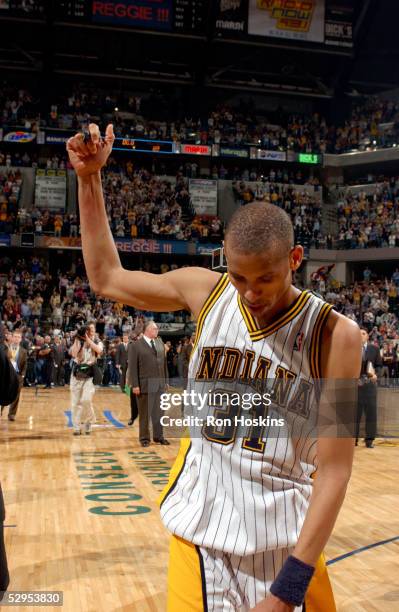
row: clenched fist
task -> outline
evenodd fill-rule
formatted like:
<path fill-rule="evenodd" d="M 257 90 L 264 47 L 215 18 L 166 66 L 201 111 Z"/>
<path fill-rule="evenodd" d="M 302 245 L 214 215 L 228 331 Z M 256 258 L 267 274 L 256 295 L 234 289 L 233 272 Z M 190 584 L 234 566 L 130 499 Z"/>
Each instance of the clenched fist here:
<path fill-rule="evenodd" d="M 96 174 L 105 164 L 112 150 L 113 143 L 115 139 L 112 123 L 106 127 L 105 138 L 101 138 L 99 127 L 95 124 L 90 124 L 89 129 L 91 140 L 87 143 L 84 142 L 84 137 L 82 133 L 77 134 L 68 140 L 66 146 L 71 164 L 79 177 L 86 177 L 92 174 Z"/>

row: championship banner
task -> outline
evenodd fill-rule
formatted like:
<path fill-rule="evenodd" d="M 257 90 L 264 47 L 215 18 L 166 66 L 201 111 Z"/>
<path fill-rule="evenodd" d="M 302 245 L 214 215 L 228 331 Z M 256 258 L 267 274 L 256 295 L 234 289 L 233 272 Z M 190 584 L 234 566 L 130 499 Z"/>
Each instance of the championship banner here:
<path fill-rule="evenodd" d="M 248 27 L 248 34 L 258 36 L 280 38 L 298 41 L 324 43 L 325 0 L 249 0 Z"/>
<path fill-rule="evenodd" d="M 39 169 L 36 171 L 35 192 L 35 207 L 61 211 L 65 210 L 66 198 L 66 191 L 67 187 L 66 180 L 66 170 L 43 170 Z"/>
<path fill-rule="evenodd" d="M 204 215 L 217 215 L 218 189 L 218 180 L 194 179 L 189 179 L 189 191 L 191 199 L 191 202 L 197 214 Z"/>

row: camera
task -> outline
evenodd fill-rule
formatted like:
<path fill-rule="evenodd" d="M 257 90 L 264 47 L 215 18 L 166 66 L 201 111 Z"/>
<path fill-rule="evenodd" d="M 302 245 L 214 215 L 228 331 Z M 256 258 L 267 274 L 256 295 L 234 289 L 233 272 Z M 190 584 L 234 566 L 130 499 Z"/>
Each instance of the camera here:
<path fill-rule="evenodd" d="M 76 332 L 76 336 L 79 340 L 84 341 L 86 340 L 86 336 L 89 332 L 89 326 L 85 323 L 78 323 L 75 328 Z"/>

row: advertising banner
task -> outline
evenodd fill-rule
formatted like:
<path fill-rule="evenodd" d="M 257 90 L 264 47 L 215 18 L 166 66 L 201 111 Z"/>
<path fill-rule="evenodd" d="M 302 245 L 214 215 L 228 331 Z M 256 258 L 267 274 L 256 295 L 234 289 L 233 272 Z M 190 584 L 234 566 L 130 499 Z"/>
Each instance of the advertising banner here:
<path fill-rule="evenodd" d="M 9 142 L 23 144 L 29 143 L 34 141 L 36 137 L 36 134 L 30 132 L 24 131 L 13 131 L 7 133 L 3 135 L 3 139 L 5 142 Z"/>
<path fill-rule="evenodd" d="M 276 151 L 259 149 L 255 147 L 250 147 L 250 159 L 266 160 L 284 162 L 287 160 L 287 156 L 286 152 L 282 151 Z"/>
<path fill-rule="evenodd" d="M 114 238 L 118 251 L 128 253 L 143 253 L 166 254 L 192 254 L 194 250 L 191 243 L 187 241 L 168 241 L 147 239 Z M 58 248 L 81 249 L 81 237 L 65 237 L 41 236 L 36 238 L 39 241 L 38 246 L 49 248 Z"/>
<path fill-rule="evenodd" d="M 249 0 L 248 25 L 248 34 L 265 37 L 270 37 L 321 43 L 324 43 L 325 0 Z"/>
<path fill-rule="evenodd" d="M 74 131 L 66 132 L 68 131 L 62 132 L 59 131 L 55 132 L 46 131 L 46 144 L 65 145 L 68 139 L 75 135 Z"/>
<path fill-rule="evenodd" d="M 347 3 L 334 0 L 334 2 L 328 2 L 326 9 L 325 34 L 325 44 L 346 47 L 353 47 L 353 6 L 349 6 Z"/>
<path fill-rule="evenodd" d="M 191 199 L 191 202 L 197 214 L 204 215 L 217 215 L 217 211 L 218 193 L 217 188 L 218 182 L 217 180 L 197 179 L 189 179 L 189 191 Z"/>
<path fill-rule="evenodd" d="M 248 158 L 248 149 L 244 148 L 239 148 L 224 146 L 220 145 L 220 155 L 225 157 L 244 158 Z"/>
<path fill-rule="evenodd" d="M 44 248 L 54 248 L 61 249 L 65 248 L 72 249 L 81 249 L 81 237 L 66 237 L 44 236 L 36 236 L 36 246 Z"/>
<path fill-rule="evenodd" d="M 212 152 L 212 147 L 207 145 L 189 144 L 180 144 L 180 151 L 177 147 L 176 153 L 191 155 L 195 155 L 210 156 Z"/>
<path fill-rule="evenodd" d="M 219 245 L 215 243 L 199 243 L 199 241 L 196 245 L 196 254 L 199 255 L 212 255 L 212 253 L 221 245 Z"/>
<path fill-rule="evenodd" d="M 217 34 L 227 37 L 232 37 L 236 36 L 241 37 L 247 33 L 248 4 L 248 0 L 218 0 L 216 11 L 216 15 L 215 30 Z"/>
<path fill-rule="evenodd" d="M 134 239 L 134 240 L 115 238 L 115 243 L 118 251 L 129 253 L 179 254 L 187 254 L 189 251 L 189 243 L 186 241 L 168 241 L 149 239 Z"/>

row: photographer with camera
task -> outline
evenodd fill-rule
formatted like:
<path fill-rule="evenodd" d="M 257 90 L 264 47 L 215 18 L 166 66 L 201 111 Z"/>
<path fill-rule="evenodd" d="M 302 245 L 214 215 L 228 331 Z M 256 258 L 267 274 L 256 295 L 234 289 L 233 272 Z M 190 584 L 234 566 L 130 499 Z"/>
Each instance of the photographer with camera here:
<path fill-rule="evenodd" d="M 103 345 L 101 341 L 95 341 L 95 323 L 78 325 L 74 342 L 69 351 L 69 353 L 74 360 L 70 382 L 73 431 L 74 435 L 81 435 L 81 423 L 83 422 L 86 436 L 90 434 L 92 423 L 95 422 L 95 415 L 92 402 L 95 391 L 94 383 L 99 384 L 99 375 L 97 363 L 97 359 L 103 352 Z"/>

